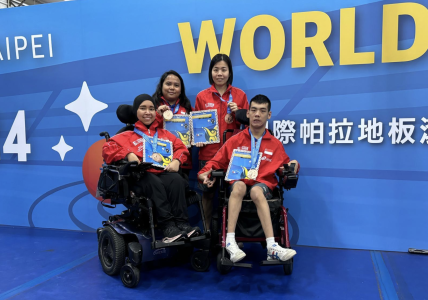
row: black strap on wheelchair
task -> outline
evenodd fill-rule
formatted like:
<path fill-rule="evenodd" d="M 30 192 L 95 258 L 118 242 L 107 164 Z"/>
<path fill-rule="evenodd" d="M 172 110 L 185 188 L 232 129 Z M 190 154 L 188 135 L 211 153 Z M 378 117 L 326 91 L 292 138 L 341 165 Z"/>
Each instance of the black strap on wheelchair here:
<path fill-rule="evenodd" d="M 104 203 L 105 200 L 106 200 L 108 199 L 103 199 L 101 202 L 101 205 L 108 208 L 116 208 L 116 204 L 113 205 L 115 206 L 109 205 Z"/>

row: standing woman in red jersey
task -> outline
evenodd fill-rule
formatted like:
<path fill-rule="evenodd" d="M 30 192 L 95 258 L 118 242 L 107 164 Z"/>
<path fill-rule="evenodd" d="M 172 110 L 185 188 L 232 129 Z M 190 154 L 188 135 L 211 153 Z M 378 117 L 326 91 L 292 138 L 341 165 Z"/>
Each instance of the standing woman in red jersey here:
<path fill-rule="evenodd" d="M 192 106 L 185 93 L 185 86 L 182 78 L 175 70 L 171 70 L 164 73 L 161 77 L 155 92 L 152 96 L 155 102 L 157 109 L 156 119 L 158 122 L 161 128 L 163 128 L 163 113 L 169 109 L 174 114 L 189 114 L 192 110 Z M 183 172 L 184 172 L 189 176 L 190 171 L 192 168 L 191 153 L 191 149 L 189 149 L 186 162 L 181 167 Z"/>
<path fill-rule="evenodd" d="M 219 126 L 220 143 L 204 145 L 198 142 L 195 146 L 199 147 L 199 168 L 201 169 L 205 166 L 206 162 L 213 158 L 223 144 L 223 132 L 227 129 L 239 129 L 240 124 L 236 121 L 235 112 L 239 109 L 248 109 L 249 106 L 246 94 L 240 89 L 232 86 L 233 76 L 232 64 L 230 58 L 224 54 L 217 54 L 212 59 L 210 65 L 208 74 L 211 87 L 204 90 L 199 93 L 196 98 L 195 111 L 213 109 L 217 110 Z M 217 187 L 215 186 L 208 188 L 200 183 L 199 187 L 203 192 L 203 202 L 204 212 L 206 219 L 206 228 L 210 228 L 212 213 L 212 200 Z"/>

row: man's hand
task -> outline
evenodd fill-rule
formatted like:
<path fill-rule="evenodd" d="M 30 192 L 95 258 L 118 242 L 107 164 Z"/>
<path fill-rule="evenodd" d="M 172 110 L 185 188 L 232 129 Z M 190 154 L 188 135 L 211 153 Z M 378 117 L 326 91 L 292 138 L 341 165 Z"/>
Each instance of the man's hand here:
<path fill-rule="evenodd" d="M 158 114 L 162 116 L 164 112 L 170 109 L 169 106 L 165 105 L 162 105 L 158 107 L 157 112 Z"/>
<path fill-rule="evenodd" d="M 238 109 L 238 105 L 234 102 L 229 102 L 228 105 L 232 112 L 236 112 Z"/>
<path fill-rule="evenodd" d="M 171 163 L 170 163 L 166 166 L 165 171 L 170 172 L 178 172 L 180 166 L 180 162 L 176 159 L 173 159 Z"/>
<path fill-rule="evenodd" d="M 198 142 L 194 145 L 196 145 L 196 147 L 200 148 L 204 146 L 205 145 L 201 142 Z"/>
<path fill-rule="evenodd" d="M 140 163 L 140 161 L 136 154 L 135 154 L 131 152 L 132 153 L 127 154 L 127 156 L 128 162 L 137 161 L 139 165 Z"/>
<path fill-rule="evenodd" d="M 211 174 L 212 170 L 211 168 L 209 171 L 203 173 L 198 176 L 199 180 L 202 181 L 204 185 L 205 185 L 209 188 L 213 186 L 216 180 L 216 178 L 213 178 L 213 180 L 210 180 L 208 176 Z"/>
<path fill-rule="evenodd" d="M 297 174 L 299 166 L 299 162 L 298 164 L 297 160 L 291 160 L 288 164 L 290 167 L 293 163 L 295 164 L 294 169 L 294 173 Z"/>

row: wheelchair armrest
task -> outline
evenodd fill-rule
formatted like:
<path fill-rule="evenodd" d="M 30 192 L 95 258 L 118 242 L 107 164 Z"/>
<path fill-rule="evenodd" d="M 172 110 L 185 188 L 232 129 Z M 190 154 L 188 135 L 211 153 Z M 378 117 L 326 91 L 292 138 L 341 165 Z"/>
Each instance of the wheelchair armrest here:
<path fill-rule="evenodd" d="M 294 163 L 289 166 L 290 165 L 285 164 L 283 170 L 282 168 L 277 170 L 276 174 L 280 177 L 279 184 L 283 187 L 288 190 L 297 186 L 298 178 L 299 177 L 294 171 L 295 164 Z"/>
<path fill-rule="evenodd" d="M 225 177 L 226 174 L 225 174 L 224 170 L 220 169 L 221 170 L 214 170 L 211 172 L 211 176 L 214 177 Z"/>
<path fill-rule="evenodd" d="M 138 165 L 138 162 L 134 161 L 130 162 L 128 162 L 124 165 L 120 166 L 119 170 L 119 174 L 123 176 L 124 175 L 129 175 L 129 174 L 133 168 L 135 170 Z"/>

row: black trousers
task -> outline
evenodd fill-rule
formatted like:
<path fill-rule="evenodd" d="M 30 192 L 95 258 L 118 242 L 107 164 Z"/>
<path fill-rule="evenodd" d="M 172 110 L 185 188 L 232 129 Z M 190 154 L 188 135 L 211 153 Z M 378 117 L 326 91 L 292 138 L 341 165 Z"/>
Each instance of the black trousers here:
<path fill-rule="evenodd" d="M 131 190 L 140 196 L 144 196 L 152 200 L 155 207 L 158 225 L 161 227 L 178 223 L 188 222 L 187 203 L 186 205 L 185 191 L 188 186 L 188 182 L 179 174 L 174 172 L 165 172 L 157 174 L 146 172 L 140 179 L 132 184 Z"/>

